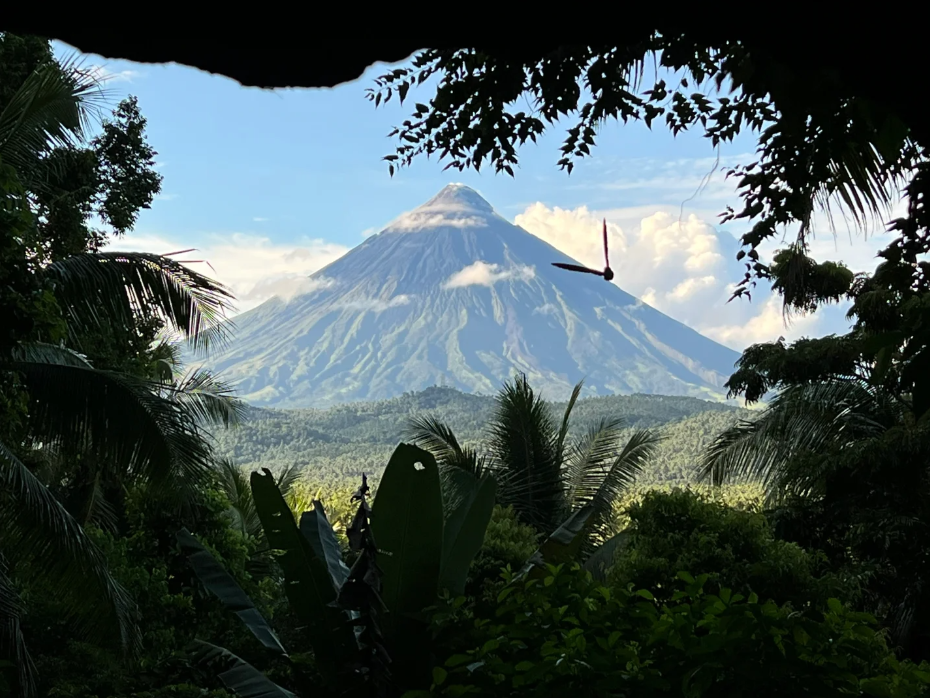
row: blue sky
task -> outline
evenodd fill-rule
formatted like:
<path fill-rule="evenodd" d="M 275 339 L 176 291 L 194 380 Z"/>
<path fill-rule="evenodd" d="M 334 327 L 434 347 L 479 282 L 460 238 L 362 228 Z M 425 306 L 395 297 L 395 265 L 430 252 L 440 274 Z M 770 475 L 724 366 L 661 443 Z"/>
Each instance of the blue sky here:
<path fill-rule="evenodd" d="M 145 65 L 85 56 L 84 65 L 99 65 L 115 102 L 129 94 L 137 95 L 164 180 L 162 196 L 141 216 L 135 231 L 113 247 L 164 252 L 195 246 L 214 266 L 217 276 L 239 294 L 242 310 L 264 301 L 278 280 L 310 274 L 455 180 L 474 187 L 504 216 L 586 263 L 598 265 L 598 219 L 607 216 L 620 261 L 616 283 L 667 313 L 737 350 L 755 341 L 845 330 L 839 308 L 784 326 L 778 304 L 760 292 L 751 303 L 725 303 L 729 284 L 741 278 L 741 267 L 733 259 L 737 230 L 719 227 L 717 216 L 727 203 L 737 204 L 734 183 L 723 178 L 725 165 L 748 161 L 756 142 L 748 135 L 720 150 L 720 166 L 711 176 L 718 153 L 696 133 L 673 137 L 659 124 L 653 132 L 638 124 L 605 126 L 591 158 L 580 163 L 570 177 L 556 167 L 566 124 L 550 131 L 537 145 L 524 147 L 516 176 L 446 170 L 435 160 L 421 160 L 390 178 L 381 157 L 393 151 L 394 142 L 385 135 L 409 113 L 393 101 L 377 110 L 364 95 L 384 66 L 373 66 L 360 80 L 332 89 L 268 91 L 243 87 L 229 79 L 178 65 Z M 815 254 L 845 260 L 857 270 L 871 268 L 877 243 L 840 234 L 836 240 L 824 233 L 815 245 Z M 412 101 L 428 101 L 429 88 L 411 92 Z M 59 54 L 74 53 L 72 48 L 57 44 Z M 698 193 L 702 180 L 710 174 L 709 183 Z"/>

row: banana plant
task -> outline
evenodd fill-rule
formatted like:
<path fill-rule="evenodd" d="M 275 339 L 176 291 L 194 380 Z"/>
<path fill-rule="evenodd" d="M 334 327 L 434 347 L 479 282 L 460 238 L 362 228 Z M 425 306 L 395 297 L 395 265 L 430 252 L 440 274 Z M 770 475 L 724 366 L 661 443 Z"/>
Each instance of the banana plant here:
<path fill-rule="evenodd" d="M 351 569 L 347 565 L 322 503 L 318 501 L 296 521 L 269 470 L 251 473 L 250 481 L 256 509 L 271 550 L 276 550 L 289 607 L 307 632 L 319 681 L 313 684 L 279 640 L 272 627 L 225 569 L 186 529 L 176 536 L 200 582 L 240 619 L 271 655 L 291 663 L 301 695 L 388 696 L 429 688 L 432 668 L 428 611 L 438 603 L 441 589 L 460 595 L 464 590 L 468 568 L 483 542 L 495 501 L 495 484 L 491 478 L 476 478 L 444 512 L 437 461 L 426 451 L 401 443 L 392 455 L 380 483 L 375 501 L 369 508 L 367 479 L 353 497 L 359 507 L 347 532 L 350 546 L 358 555 Z M 225 686 L 243 698 L 277 698 L 296 695 L 272 682 L 253 666 L 222 648 L 200 641 L 196 649 L 200 660 L 215 665 Z"/>

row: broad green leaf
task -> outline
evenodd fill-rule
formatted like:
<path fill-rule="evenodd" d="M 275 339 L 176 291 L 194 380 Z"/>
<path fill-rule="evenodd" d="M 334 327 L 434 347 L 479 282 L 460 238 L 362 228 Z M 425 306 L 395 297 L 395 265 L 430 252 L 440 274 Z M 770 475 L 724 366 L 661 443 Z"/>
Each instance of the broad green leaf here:
<path fill-rule="evenodd" d="M 482 546 L 487 528 L 491 518 L 495 502 L 496 482 L 488 476 L 478 479 L 468 475 L 472 480 L 470 490 L 456 502 L 452 511 L 448 513 L 444 527 L 440 577 L 440 585 L 456 595 L 463 595 L 468 571 L 472 561 Z"/>
<path fill-rule="evenodd" d="M 436 603 L 441 562 L 443 531 L 442 497 L 438 467 L 432 455 L 422 449 L 401 443 L 394 452 L 382 477 L 372 509 L 371 528 L 378 551 L 378 564 L 382 571 L 382 598 L 386 607 L 385 635 L 392 644 L 393 673 L 398 683 L 411 689 L 428 688 L 431 670 L 428 625 L 423 611 Z"/>
<path fill-rule="evenodd" d="M 433 604 L 437 596 L 443 536 L 441 491 L 438 469 L 434 459 L 427 451 L 402 443 L 394 452 L 384 473 L 372 508 L 371 527 L 379 552 L 378 564 L 383 571 L 383 599 L 390 615 L 420 615 L 423 609 Z"/>
<path fill-rule="evenodd" d="M 307 539 L 300 533 L 291 511 L 280 492 L 270 471 L 263 469 L 263 473 L 253 472 L 250 480 L 256 508 L 271 549 L 283 553 L 276 558 L 284 574 L 286 593 L 290 607 L 302 625 L 306 627 L 320 670 L 329 681 L 334 682 L 339 669 L 339 661 L 344 660 L 355 645 L 353 636 L 344 616 L 335 605 L 336 593 L 324 562 L 315 555 Z"/>
<path fill-rule="evenodd" d="M 309 543 L 318 559 L 325 561 L 326 566 L 332 581 L 334 589 L 337 593 L 349 574 L 349 569 L 342 558 L 342 551 L 331 525 L 326 516 L 325 510 L 321 502 L 313 499 L 313 509 L 302 514 L 300 521 L 300 530 Z"/>
<path fill-rule="evenodd" d="M 257 609 L 252 601 L 232 577 L 199 541 L 186 529 L 182 529 L 176 535 L 182 551 L 189 561 L 194 572 L 205 588 L 216 596 L 227 609 L 235 613 L 253 634 L 266 648 L 279 655 L 286 657 L 287 653 L 270 625 Z"/>
<path fill-rule="evenodd" d="M 537 576 L 545 573 L 547 565 L 556 565 L 574 560 L 581 550 L 588 525 L 595 513 L 595 508 L 590 505 L 586 505 L 574 511 L 564 523 L 556 529 L 536 552 L 531 557 L 519 574 L 518 579 L 530 574 Z"/>
<path fill-rule="evenodd" d="M 217 674 L 226 687 L 242 698 L 297 698 L 294 694 L 269 680 L 266 676 L 249 664 L 224 648 L 216 646 L 206 642 L 196 641 L 194 645 L 194 654 L 195 660 L 201 663 L 224 669 Z"/>
<path fill-rule="evenodd" d="M 606 581 L 608 572 L 614 561 L 619 550 L 627 546 L 632 534 L 627 530 L 623 530 L 600 544 L 583 564 L 583 568 L 591 573 L 594 578 L 601 582 Z"/>

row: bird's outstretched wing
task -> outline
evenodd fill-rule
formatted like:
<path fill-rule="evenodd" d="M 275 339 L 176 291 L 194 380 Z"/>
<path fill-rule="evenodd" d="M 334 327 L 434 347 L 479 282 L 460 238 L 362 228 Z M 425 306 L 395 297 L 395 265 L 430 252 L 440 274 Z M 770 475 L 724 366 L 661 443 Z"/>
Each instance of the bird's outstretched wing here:
<path fill-rule="evenodd" d="M 553 266 L 563 269 L 580 272 L 592 274 L 601 276 L 604 275 L 602 271 L 593 270 L 582 266 L 570 264 L 562 263 L 552 263 Z"/>
<path fill-rule="evenodd" d="M 606 217 L 603 221 L 603 242 L 605 258 L 605 268 L 609 268 L 608 245 L 608 238 L 606 224 Z"/>

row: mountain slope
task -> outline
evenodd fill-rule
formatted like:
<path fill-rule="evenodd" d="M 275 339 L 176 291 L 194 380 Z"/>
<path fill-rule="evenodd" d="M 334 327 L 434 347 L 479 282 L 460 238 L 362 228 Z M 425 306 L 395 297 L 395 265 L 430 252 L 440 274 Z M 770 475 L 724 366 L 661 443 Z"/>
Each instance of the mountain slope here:
<path fill-rule="evenodd" d="M 451 184 L 426 204 L 404 216 L 308 279 L 303 292 L 288 300 L 276 297 L 236 318 L 237 333 L 230 347 L 210 361 L 253 404 L 281 407 L 321 407 L 348 401 L 384 399 L 440 383 L 469 392 L 492 393 L 518 370 L 550 399 L 563 399 L 576 381 L 586 378 L 586 394 L 643 393 L 696 396 L 717 399 L 738 355 L 666 316 L 597 276 L 566 272 L 550 266 L 554 261 L 573 261 L 548 244 L 503 219 L 472 188 Z"/>

